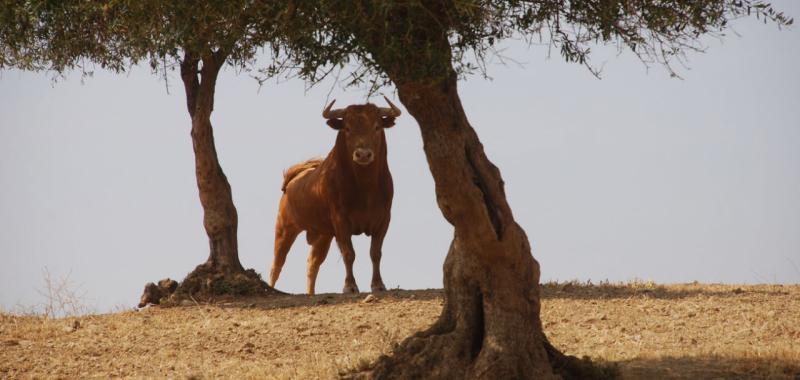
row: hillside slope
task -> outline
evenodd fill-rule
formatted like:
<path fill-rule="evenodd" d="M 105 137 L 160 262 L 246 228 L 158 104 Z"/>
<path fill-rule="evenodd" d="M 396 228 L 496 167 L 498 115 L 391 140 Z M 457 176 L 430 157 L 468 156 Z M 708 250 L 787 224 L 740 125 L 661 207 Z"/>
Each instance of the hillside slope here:
<path fill-rule="evenodd" d="M 365 365 L 410 334 L 431 324 L 441 311 L 441 290 L 402 291 L 397 289 L 378 296 L 377 300 L 363 302 L 366 295 L 280 296 L 168 308 L 152 307 L 137 311 L 59 319 L 0 314 L 0 378 L 43 377 L 47 378 L 126 377 L 214 378 L 221 377 L 282 379 L 295 378 L 334 378 L 341 371 Z M 700 378 L 797 379 L 800 374 L 800 286 L 659 285 L 640 283 L 624 285 L 586 285 L 570 283 L 543 285 L 543 320 L 546 332 L 555 345 L 569 354 L 618 363 L 626 379 L 696 379 Z"/>

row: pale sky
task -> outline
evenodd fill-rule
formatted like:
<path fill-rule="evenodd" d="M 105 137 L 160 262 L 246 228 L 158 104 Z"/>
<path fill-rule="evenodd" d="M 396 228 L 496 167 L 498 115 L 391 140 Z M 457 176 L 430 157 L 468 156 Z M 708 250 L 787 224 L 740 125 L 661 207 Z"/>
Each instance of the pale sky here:
<path fill-rule="evenodd" d="M 524 65 L 490 65 L 491 81 L 476 76 L 460 83 L 461 100 L 491 159 L 501 170 L 515 217 L 527 232 L 542 269 L 542 280 L 652 280 L 657 282 L 800 283 L 800 30 L 781 30 L 752 20 L 734 22 L 735 31 L 722 41 L 707 39 L 708 53 L 690 55 L 689 69 L 681 69 L 684 80 L 672 79 L 660 66 L 647 69 L 628 53 L 617 56 L 612 49 L 600 50 L 593 61 L 604 66 L 603 80 L 594 79 L 585 68 L 546 55 L 546 48 L 510 42 L 503 53 Z M 7 71 L 0 75 L 0 305 L 7 310 L 41 303 L 45 266 L 54 278 L 68 275 L 96 311 L 135 305 L 145 283 L 167 277 L 179 280 L 208 257 L 208 248 L 197 191 L 183 87 L 176 72 L 169 77 L 169 94 L 163 79 L 139 67 L 129 74 L 117 75 L 101 71 L 83 81 L 77 73 L 53 84 L 50 74 Z M 273 234 L 283 169 L 296 162 L 328 153 L 336 136 L 319 115 L 332 88 L 329 82 L 307 91 L 302 81 L 271 81 L 260 89 L 250 76 L 227 69 L 219 77 L 213 121 L 220 160 L 230 182 L 239 215 L 239 243 L 241 263 L 266 275 L 272 258 Z M 442 264 L 453 232 L 436 207 L 432 180 L 423 154 L 419 128 L 406 112 L 387 134 L 395 191 L 392 222 L 384 245 L 383 278 L 388 288 L 441 288 Z M 304 292 L 307 246 L 300 236 L 292 250 L 276 287 L 287 292 Z M 341 292 L 345 268 L 334 246 L 318 277 L 317 292 Z M 370 267 L 367 237 L 356 237 L 356 279 L 362 291 L 369 289 Z M 342 106 L 366 101 L 364 90 L 333 88 L 331 95 Z M 800 1 L 783 1 L 777 6 L 792 16 L 800 17 Z"/>

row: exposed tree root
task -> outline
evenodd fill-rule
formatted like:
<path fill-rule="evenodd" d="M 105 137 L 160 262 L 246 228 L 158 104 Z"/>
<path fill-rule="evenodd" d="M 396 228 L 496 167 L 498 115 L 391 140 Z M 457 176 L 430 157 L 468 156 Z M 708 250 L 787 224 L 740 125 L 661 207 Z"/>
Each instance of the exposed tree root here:
<path fill-rule="evenodd" d="M 612 363 L 606 364 L 593 363 L 590 358 L 586 356 L 580 359 L 574 356 L 566 355 L 556 349 L 545 337 L 544 342 L 544 346 L 553 369 L 556 373 L 566 380 L 573 380 L 585 379 L 590 380 L 617 379 L 621 379 L 621 373 L 618 366 Z"/>
<path fill-rule="evenodd" d="M 527 291 L 518 286 L 526 277 L 514 278 L 515 271 L 503 271 L 501 265 L 492 270 L 480 266 L 473 255 L 465 255 L 459 249 L 460 245 L 453 242 L 445 262 L 445 298 L 442 313 L 436 323 L 429 328 L 414 335 L 395 347 L 391 355 L 378 358 L 373 364 L 340 375 L 346 379 L 550 379 L 584 380 L 617 379 L 621 376 L 615 366 L 599 366 L 588 358 L 579 359 L 562 353 L 550 344 L 542 332 L 538 319 L 539 291 Z M 514 297 L 504 298 L 497 292 L 491 293 L 489 283 L 493 289 L 506 289 Z M 537 283 L 537 275 L 529 278 L 529 282 Z M 538 271 L 538 263 L 528 268 Z M 471 279 L 463 273 L 471 274 Z"/>
<path fill-rule="evenodd" d="M 148 283 L 145 288 L 138 307 L 143 307 L 148 304 L 163 305 L 169 305 L 176 304 L 184 300 L 207 301 L 223 296 L 248 296 L 278 294 L 286 294 L 269 286 L 254 269 L 227 271 L 216 268 L 207 262 L 198 266 L 180 283 L 167 279 L 161 280 L 158 284 Z"/>
<path fill-rule="evenodd" d="M 163 298 L 165 300 L 174 293 L 178 286 L 177 282 L 168 278 L 160 280 L 157 284 L 151 282 L 146 284 L 142 295 L 138 307 L 141 308 L 150 304 L 160 304 Z"/>
<path fill-rule="evenodd" d="M 478 362 L 478 356 L 470 348 L 470 338 L 462 331 L 453 331 L 443 334 L 432 332 L 441 328 L 438 324 L 429 329 L 408 338 L 394 349 L 391 355 L 383 355 L 370 365 L 340 374 L 342 379 L 364 380 L 369 379 L 540 379 L 589 380 L 612 380 L 622 378 L 617 365 L 593 363 L 587 356 L 581 359 L 563 354 L 555 348 L 544 338 L 543 343 L 554 374 L 528 373 L 512 354 L 504 356 L 494 353 L 488 366 L 485 359 Z"/>

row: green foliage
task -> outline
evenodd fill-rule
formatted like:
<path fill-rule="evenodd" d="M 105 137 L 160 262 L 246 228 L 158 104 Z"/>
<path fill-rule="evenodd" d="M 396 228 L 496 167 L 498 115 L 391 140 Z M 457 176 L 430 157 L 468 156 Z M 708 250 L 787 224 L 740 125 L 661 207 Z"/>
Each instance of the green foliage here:
<path fill-rule="evenodd" d="M 530 42 L 541 41 L 558 49 L 565 60 L 586 65 L 597 76 L 597 70 L 589 64 L 590 47 L 600 44 L 614 44 L 631 49 L 643 62 L 663 64 L 673 74 L 672 64 L 687 52 L 702 50 L 701 35 L 719 33 L 734 19 L 751 15 L 771 21 L 780 26 L 791 25 L 793 20 L 766 3 L 756 0 L 542 0 L 535 1 L 465 0 L 424 1 L 420 0 L 380 1 L 323 0 L 319 1 L 296 1 L 288 23 L 281 28 L 287 53 L 299 66 L 299 74 L 314 83 L 330 73 L 331 66 L 354 62 L 361 65 L 351 78 L 351 84 L 362 84 L 366 79 L 377 85 L 389 79 L 424 80 L 450 75 L 453 70 L 462 75 L 483 69 L 485 60 L 499 41 L 509 38 L 521 38 Z"/>
<path fill-rule="evenodd" d="M 52 70 L 58 72 L 95 65 L 115 71 L 123 71 L 133 64 L 148 62 L 154 70 L 170 70 L 187 54 L 200 59 L 211 51 L 221 53 L 227 64 L 244 69 L 258 69 L 268 77 L 289 69 L 314 84 L 337 68 L 350 63 L 357 67 L 348 83 L 381 85 L 390 78 L 408 80 L 428 79 L 450 75 L 452 70 L 461 75 L 483 70 L 486 58 L 500 41 L 509 38 L 521 38 L 531 42 L 543 42 L 558 50 L 565 60 L 585 65 L 597 73 L 589 63 L 591 47 L 608 43 L 629 48 L 645 62 L 661 64 L 673 72 L 672 65 L 690 51 L 702 50 L 700 36 L 719 33 L 734 19 L 751 15 L 784 27 L 794 21 L 761 0 L 450 0 L 273 0 L 188 1 L 128 0 L 0 0 L 0 69 L 12 67 L 28 70 Z M 264 53 L 270 54 L 268 62 L 255 62 Z"/>
<path fill-rule="evenodd" d="M 212 51 L 222 51 L 230 65 L 244 67 L 252 64 L 259 51 L 269 46 L 275 35 L 273 19 L 281 17 L 283 2 L 241 0 L 196 2 L 190 1 L 128 0 L 0 0 L 0 68 L 14 67 L 26 70 L 51 70 L 59 73 L 76 68 L 86 71 L 89 63 L 117 72 L 124 71 L 131 65 L 147 61 L 154 70 L 170 68 L 187 53 L 200 57 Z"/>

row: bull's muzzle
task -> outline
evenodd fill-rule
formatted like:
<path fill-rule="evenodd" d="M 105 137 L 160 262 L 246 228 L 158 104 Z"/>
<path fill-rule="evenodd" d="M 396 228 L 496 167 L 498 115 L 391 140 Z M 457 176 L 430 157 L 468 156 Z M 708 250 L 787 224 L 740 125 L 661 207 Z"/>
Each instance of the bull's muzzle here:
<path fill-rule="evenodd" d="M 353 161 L 361 165 L 367 165 L 371 164 L 374 160 L 374 154 L 372 150 L 368 149 L 360 148 L 356 148 L 353 153 Z"/>

